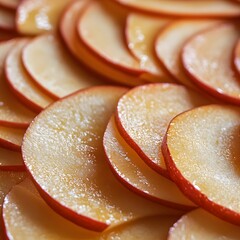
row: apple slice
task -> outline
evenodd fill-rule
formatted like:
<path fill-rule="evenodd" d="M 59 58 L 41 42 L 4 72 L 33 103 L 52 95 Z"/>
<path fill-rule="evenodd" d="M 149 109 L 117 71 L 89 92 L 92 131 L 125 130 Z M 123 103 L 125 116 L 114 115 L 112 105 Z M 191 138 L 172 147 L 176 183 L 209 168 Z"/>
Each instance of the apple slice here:
<path fill-rule="evenodd" d="M 60 31 L 65 43 L 74 56 L 95 72 L 105 77 L 110 81 L 118 82 L 126 85 L 133 86 L 145 83 L 148 81 L 146 80 L 132 76 L 118 69 L 113 68 L 106 63 L 95 57 L 90 50 L 86 48 L 77 35 L 75 27 L 77 26 L 79 16 L 84 8 L 88 1 L 84 0 L 76 1 L 71 4 L 66 10 L 61 19 L 60 26 Z"/>
<path fill-rule="evenodd" d="M 21 146 L 23 137 L 25 133 L 25 129 L 10 128 L 8 127 L 0 126 L 0 146 L 7 149 L 15 151 L 21 151 Z"/>
<path fill-rule="evenodd" d="M 6 41 L 14 38 L 18 36 L 16 32 L 5 30 L 0 29 L 0 42 L 2 41 Z"/>
<path fill-rule="evenodd" d="M 25 170 L 25 166 L 23 165 L 23 161 L 21 153 L 14 151 L 13 151 L 0 147 L 0 171 L 23 171 Z"/>
<path fill-rule="evenodd" d="M 240 76 L 240 39 L 239 39 L 235 47 L 234 52 L 234 57 L 233 55 L 234 61 L 234 66 L 237 72 L 238 76 Z"/>
<path fill-rule="evenodd" d="M 15 31 L 15 13 L 12 11 L 7 9 L 0 6 L 0 29 L 9 30 L 13 31 L 14 29 Z"/>
<path fill-rule="evenodd" d="M 26 45 L 26 46 L 23 50 L 23 62 L 25 67 L 28 72 L 40 87 L 50 96 L 54 98 L 60 98 L 70 94 L 80 89 L 88 87 L 95 85 L 99 85 L 103 83 L 97 79 L 88 72 L 85 69 L 75 62 L 64 48 L 59 39 L 55 35 L 51 34 L 46 34 L 36 38 Z"/>
<path fill-rule="evenodd" d="M 33 110 L 39 112 L 53 102 L 53 100 L 42 92 L 34 83 L 27 73 L 25 69 L 23 68 L 21 58 L 22 50 L 26 44 L 30 41 L 27 39 L 20 39 L 15 46 L 15 48 L 10 51 L 6 59 L 5 66 L 5 74 L 10 87 L 15 95 L 21 101 L 27 106 Z"/>
<path fill-rule="evenodd" d="M 149 217 L 125 223 L 115 227 L 111 228 L 105 232 L 101 235 L 101 240 L 115 240 L 119 239 L 124 240 L 146 240 L 167 239 L 168 232 L 170 227 L 174 224 L 177 219 L 176 217 L 162 216 L 152 216 L 154 217 Z"/>
<path fill-rule="evenodd" d="M 240 239 L 240 229 L 239 227 L 226 222 L 220 219 L 201 209 L 198 209 L 189 213 L 188 213 L 180 218 L 174 225 L 169 232 L 168 240 L 191 239 L 197 240 L 208 239 L 227 239 L 236 240 Z"/>
<path fill-rule="evenodd" d="M 2 6 L 12 10 L 16 10 L 17 7 L 21 0 L 0 0 L 0 6 Z"/>
<path fill-rule="evenodd" d="M 60 16 L 65 8 L 69 2 L 69 0 L 54 1 L 50 0 L 25 0 L 21 1 L 17 9 L 16 19 L 16 23 L 18 32 L 23 34 L 30 35 L 35 35 L 43 33 L 49 31 L 53 31 L 57 29 L 58 19 L 59 21 Z"/>
<path fill-rule="evenodd" d="M 0 95 L 0 124 L 5 126 L 14 127 L 26 128 L 35 116 L 36 114 L 27 109 L 24 105 L 20 104 L 19 102 L 11 92 L 8 87 L 6 81 L 6 80 L 3 75 L 3 67 L 5 59 L 9 51 L 13 48 L 17 41 L 13 40 L 9 41 L 0 43 L 0 90 L 1 88 Z"/>
<path fill-rule="evenodd" d="M 100 86 L 84 90 L 70 96 L 53 104 L 38 115 L 27 131 L 25 135 L 22 147 L 23 156 L 26 167 L 32 176 L 42 196 L 52 208 L 65 217 L 77 224 L 89 229 L 96 231 L 101 231 L 110 225 L 141 217 L 159 214 L 169 213 L 169 209 L 141 198 L 123 187 L 115 178 L 112 174 L 105 159 L 104 151 L 102 143 L 103 135 L 109 119 L 113 113 L 117 104 L 118 99 L 126 90 L 125 88 L 106 86 Z"/>
<path fill-rule="evenodd" d="M 225 18 L 240 17 L 240 11 L 239 4 L 226 0 L 210 0 L 206 1 L 198 0 L 191 1 L 179 0 L 163 0 L 159 1 L 151 0 L 146 1 L 132 0 L 113 0 L 127 8 L 134 11 L 139 11 L 143 12 L 147 14 L 152 14 L 168 16 L 175 17 L 210 17 Z"/>
<path fill-rule="evenodd" d="M 194 208 L 195 206 L 192 202 L 185 198 L 173 182 L 160 175 L 147 166 L 143 161 L 136 153 L 135 151 L 130 148 L 121 136 L 118 131 L 116 125 L 114 117 L 112 117 L 107 127 L 105 132 L 103 141 L 105 152 L 109 162 L 111 168 L 116 177 L 127 187 L 131 190 L 144 197 L 151 200 L 155 201 L 167 206 L 184 210 L 188 210 Z"/>
<path fill-rule="evenodd" d="M 120 133 L 126 141 L 138 154 L 150 167 L 159 173 L 167 177 L 169 177 L 161 151 L 160 146 L 170 120 L 178 114 L 192 108 L 209 103 L 208 99 L 197 93 L 187 89 L 183 86 L 172 84 L 155 84 L 145 85 L 134 88 L 125 94 L 119 101 L 117 108 L 117 125 Z"/>
<path fill-rule="evenodd" d="M 139 14 L 132 13 L 128 15 L 126 23 L 125 31 L 128 47 L 134 56 L 140 60 L 140 64 L 142 68 L 149 72 L 149 79 L 158 81 L 171 80 L 167 78 L 169 78 L 158 64 L 154 55 L 153 48 L 154 40 L 159 30 L 168 23 L 169 19 L 163 18 L 151 17 Z"/>
<path fill-rule="evenodd" d="M 43 200 L 36 191 L 36 190 L 30 180 L 27 178 L 21 183 L 13 188 L 7 195 L 4 200 L 3 207 L 3 218 L 5 229 L 5 235 L 9 240 L 18 239 L 59 239 L 57 240 L 66 239 L 70 240 L 73 239 L 82 239 L 95 240 L 99 239 L 99 234 L 82 228 L 72 223 L 53 211 Z"/>
<path fill-rule="evenodd" d="M 159 60 L 161 64 L 172 77 L 177 81 L 185 85 L 195 89 L 196 87 L 189 78 L 186 74 L 182 65 L 181 59 L 181 55 L 182 49 L 186 41 L 193 35 L 197 33 L 202 30 L 217 24 L 218 21 L 214 20 L 196 20 L 190 19 L 192 20 L 182 20 L 174 21 L 169 24 L 161 31 L 159 33 L 155 41 L 155 49 L 156 55 Z"/>
<path fill-rule="evenodd" d="M 167 167 L 172 178 L 183 192 L 189 198 L 198 205 L 226 221 L 239 225 L 240 214 L 239 195 L 235 193 L 240 190 L 239 177 L 239 166 L 238 161 L 240 154 L 239 142 L 240 108 L 234 107 L 227 105 L 207 105 L 209 106 L 200 107 L 179 115 L 171 122 L 164 141 L 162 147 L 163 152 Z"/>
<path fill-rule="evenodd" d="M 186 72 L 197 85 L 210 94 L 218 98 L 231 103 L 236 104 L 240 104 L 240 83 L 232 67 L 232 53 L 235 45 L 240 35 L 238 26 L 233 24 L 220 24 L 220 25 L 209 29 L 194 36 L 187 42 L 183 49 L 182 59 Z"/>

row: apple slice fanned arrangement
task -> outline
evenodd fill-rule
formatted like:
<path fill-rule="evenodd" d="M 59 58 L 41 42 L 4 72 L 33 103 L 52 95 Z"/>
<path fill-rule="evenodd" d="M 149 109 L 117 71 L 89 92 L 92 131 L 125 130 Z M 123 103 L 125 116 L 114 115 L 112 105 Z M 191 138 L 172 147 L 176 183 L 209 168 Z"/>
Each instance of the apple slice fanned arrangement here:
<path fill-rule="evenodd" d="M 0 238 L 13 240 L 50 239 L 124 240 L 147 239 L 239 239 L 240 226 L 239 169 L 240 145 L 240 1 L 216 0 L 202 1 L 170 0 L 100 0 L 65 0 L 60 2 L 49 0 L 0 0 L 0 211 L 1 215 Z"/>

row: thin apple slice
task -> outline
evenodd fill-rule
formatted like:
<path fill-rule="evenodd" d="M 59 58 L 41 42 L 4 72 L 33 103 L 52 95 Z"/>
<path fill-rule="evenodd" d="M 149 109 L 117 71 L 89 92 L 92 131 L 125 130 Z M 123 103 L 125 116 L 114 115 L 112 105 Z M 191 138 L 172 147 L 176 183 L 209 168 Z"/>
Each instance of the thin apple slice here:
<path fill-rule="evenodd" d="M 21 58 L 23 49 L 29 41 L 28 39 L 21 39 L 16 43 L 15 48 L 10 51 L 6 59 L 5 66 L 5 74 L 10 87 L 15 95 L 21 101 L 27 106 L 33 110 L 39 112 L 53 102 L 53 99 L 49 97 L 40 90 L 35 84 L 31 78 L 27 73 L 22 64 Z"/>
<path fill-rule="evenodd" d="M 80 1 L 76 1 L 71 4 L 66 10 L 61 19 L 60 26 L 60 31 L 65 43 L 73 55 L 79 60 L 83 63 L 89 68 L 100 75 L 106 77 L 109 81 L 113 81 L 121 83 L 126 85 L 133 86 L 142 84 L 147 82 L 146 80 L 138 78 L 131 76 L 120 70 L 113 68 L 104 62 L 94 56 L 84 45 L 80 40 L 76 32 L 76 28 L 78 21 L 79 16 L 83 10 L 85 6 L 88 1 L 86 0 L 82 0 Z"/>
<path fill-rule="evenodd" d="M 190 19 L 192 20 L 181 20 L 175 21 L 167 25 L 163 30 L 159 32 L 155 42 L 155 49 L 156 55 L 162 65 L 171 76 L 177 81 L 183 84 L 192 88 L 196 88 L 196 87 L 189 78 L 186 74 L 182 65 L 181 59 L 181 55 L 182 49 L 186 41 L 193 35 L 204 29 L 208 28 L 216 24 L 219 21 L 213 20 L 196 20 Z"/>
<path fill-rule="evenodd" d="M 23 137 L 25 133 L 25 129 L 10 128 L 8 127 L 0 126 L 0 146 L 7 149 L 21 152 L 21 146 Z"/>
<path fill-rule="evenodd" d="M 7 9 L 0 6 L 0 29 L 9 30 L 13 30 L 11 31 L 15 30 L 15 13 L 12 11 Z"/>
<path fill-rule="evenodd" d="M 95 240 L 99 239 L 99 234 L 85 229 L 77 226 L 53 211 L 43 200 L 35 190 L 33 185 L 29 179 L 25 179 L 23 182 L 12 188 L 12 190 L 7 195 L 4 200 L 3 207 L 3 218 L 5 229 L 5 234 L 8 240 L 19 239 L 59 239 L 57 240 L 66 239 L 70 240 L 73 239 L 82 239 Z"/>
<path fill-rule="evenodd" d="M 140 11 L 149 14 L 154 14 L 175 17 L 212 17 L 225 18 L 240 17 L 240 9 L 238 4 L 231 1 L 225 0 L 210 0 L 206 1 L 198 0 L 191 1 L 179 0 L 163 0 L 159 1 L 151 0 L 146 1 L 132 0 L 113 0 L 125 7 L 135 11 Z"/>
<path fill-rule="evenodd" d="M 161 151 L 160 146 L 170 120 L 178 114 L 192 108 L 209 103 L 208 99 L 197 93 L 187 89 L 183 86 L 172 84 L 160 84 L 153 84 L 140 86 L 133 89 L 126 93 L 119 101 L 117 108 L 117 124 L 119 131 L 126 141 L 149 166 L 159 173 L 167 177 L 169 177 Z"/>
<path fill-rule="evenodd" d="M 0 147 L 0 171 L 21 171 L 25 170 L 25 166 L 24 166 L 22 157 L 21 153 L 14 151 L 13 151 Z"/>
<path fill-rule="evenodd" d="M 97 79 L 88 72 L 85 69 L 75 62 L 65 49 L 60 40 L 55 35 L 51 34 L 46 34 L 36 38 L 26 45 L 26 46 L 23 50 L 22 56 L 24 65 L 27 71 L 41 88 L 50 96 L 54 98 L 60 98 L 70 94 L 80 89 L 96 85 L 102 84 L 102 82 Z"/>
<path fill-rule="evenodd" d="M 134 221 L 125 223 L 115 227 L 111 228 L 102 234 L 101 239 L 102 240 L 125 240 L 146 240 L 167 239 L 168 232 L 170 227 L 174 224 L 177 218 L 176 217 L 162 216 L 154 216 L 136 220 Z"/>
<path fill-rule="evenodd" d="M 155 201 L 167 206 L 184 210 L 188 210 L 194 208 L 195 206 L 192 202 L 187 199 L 179 190 L 173 182 L 160 175 L 147 166 L 141 158 L 137 155 L 135 151 L 130 148 L 125 141 L 121 136 L 118 131 L 116 125 L 114 117 L 112 117 L 107 127 L 105 132 L 103 141 L 105 152 L 111 168 L 116 177 L 127 187 L 131 190 L 144 197 L 151 200 Z"/>
<path fill-rule="evenodd" d="M 159 30 L 169 22 L 169 19 L 165 18 L 161 18 L 153 17 L 133 13 L 128 15 L 126 23 L 125 31 L 128 47 L 134 56 L 140 60 L 140 64 L 142 68 L 149 72 L 149 79 L 156 79 L 156 81 L 165 81 L 169 78 L 161 68 L 158 64 L 154 55 L 153 46 L 155 38 Z"/>
<path fill-rule="evenodd" d="M 25 0 L 20 3 L 17 9 L 16 20 L 17 29 L 19 33 L 30 35 L 35 35 L 46 32 L 51 31 L 55 31 L 57 28 L 58 21 L 64 9 L 70 1 L 68 0 L 55 1 L 49 0 Z"/>
<path fill-rule="evenodd" d="M 240 76 L 240 37 L 235 47 L 234 52 L 234 57 L 233 55 L 234 59 L 234 66 L 239 76 Z"/>
<path fill-rule="evenodd" d="M 225 101 L 235 104 L 240 104 L 240 83 L 232 67 L 232 53 L 235 45 L 240 35 L 239 29 L 238 25 L 230 24 L 220 24 L 219 26 L 213 27 L 194 36 L 187 42 L 183 49 L 182 58 L 185 70 L 194 83 L 210 94 Z"/>
<path fill-rule="evenodd" d="M 0 0 L 0 6 L 2 6 L 12 10 L 16 10 L 18 6 L 18 4 L 19 4 L 21 0 Z"/>
<path fill-rule="evenodd" d="M 100 86 L 81 91 L 53 104 L 38 115 L 27 131 L 25 135 L 22 147 L 23 156 L 26 167 L 32 176 L 42 196 L 52 208 L 73 222 L 86 228 L 97 231 L 101 231 L 110 225 L 119 223 L 136 218 L 162 213 L 169 213 L 169 209 L 141 198 L 123 187 L 113 176 L 105 159 L 104 151 L 102 143 L 103 135 L 109 119 L 116 107 L 118 99 L 126 90 L 125 88 L 106 86 Z"/>
<path fill-rule="evenodd" d="M 189 213 L 188 213 L 180 218 L 174 225 L 169 232 L 168 240 L 190 239 L 199 240 L 206 239 L 204 240 L 219 239 L 227 239 L 236 240 L 240 239 L 240 229 L 239 227 L 226 222 L 220 219 L 201 209 L 198 209 Z"/>
<path fill-rule="evenodd" d="M 0 90 L 1 88 L 0 95 L 0 124 L 5 126 L 16 127 L 26 128 L 35 116 L 36 114 L 27 109 L 24 105 L 20 104 L 19 102 L 12 93 L 8 87 L 3 72 L 3 67 L 5 59 L 7 55 L 17 42 L 13 40 L 12 41 L 4 42 L 0 43 Z"/>
<path fill-rule="evenodd" d="M 162 147 L 163 152 L 167 167 L 172 178 L 183 192 L 189 198 L 198 205 L 224 220 L 235 224 L 240 225 L 240 204 L 239 206 L 240 197 L 236 193 L 240 190 L 239 177 L 239 165 L 238 160 L 240 156 L 239 140 L 240 138 L 239 132 L 240 120 L 240 108 L 234 107 L 227 105 L 209 105 L 194 109 L 179 115 L 171 122 L 164 141 Z"/>

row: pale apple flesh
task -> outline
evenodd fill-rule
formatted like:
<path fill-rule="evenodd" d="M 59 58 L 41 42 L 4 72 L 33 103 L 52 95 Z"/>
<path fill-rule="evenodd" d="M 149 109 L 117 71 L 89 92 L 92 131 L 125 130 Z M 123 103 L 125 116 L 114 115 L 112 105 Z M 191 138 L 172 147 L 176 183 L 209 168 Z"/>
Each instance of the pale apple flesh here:
<path fill-rule="evenodd" d="M 105 131 L 103 141 L 104 148 L 108 161 L 113 172 L 116 177 L 127 187 L 132 191 L 150 200 L 158 202 L 163 205 L 178 209 L 187 210 L 192 209 L 196 206 L 184 196 L 179 190 L 173 182 L 160 175 L 150 168 L 146 164 L 136 153 L 133 149 L 131 149 L 119 133 L 115 121 L 114 116 L 112 116 Z"/>
<path fill-rule="evenodd" d="M 172 178 L 184 194 L 195 203 L 206 210 L 228 222 L 239 225 L 240 219 L 239 195 L 235 194 L 240 190 L 239 177 L 239 167 L 238 160 L 240 155 L 239 140 L 240 112 L 240 108 L 227 105 L 210 105 L 196 108 L 179 115 L 171 121 L 162 148 L 167 167 Z"/>
<path fill-rule="evenodd" d="M 25 133 L 25 129 L 12 128 L 1 126 L 0 127 L 0 146 L 7 149 L 21 152 L 21 146 L 23 137 Z"/>
<path fill-rule="evenodd" d="M 31 78 L 27 73 L 22 64 L 21 58 L 22 50 L 30 40 L 24 39 L 18 41 L 15 46 L 15 48 L 10 51 L 6 59 L 5 66 L 5 74 L 10 87 L 15 95 L 27 106 L 34 111 L 39 112 L 53 102 L 53 100 L 45 94 L 39 89 Z"/>
<path fill-rule="evenodd" d="M 151 168 L 164 176 L 169 177 L 161 151 L 160 146 L 170 120 L 178 114 L 192 108 L 209 103 L 208 99 L 203 97 L 199 94 L 180 85 L 172 84 L 165 84 L 154 84 L 144 85 L 135 88 L 126 93 L 119 101 L 117 108 L 117 125 L 120 133 L 126 141 L 139 155 Z"/>
<path fill-rule="evenodd" d="M 232 67 L 232 54 L 235 44 L 239 37 L 239 30 L 237 25 L 231 24 L 222 24 L 211 28 L 196 35 L 189 39 L 183 49 L 182 58 L 185 70 L 194 83 L 202 89 L 212 95 L 226 102 L 236 104 L 240 104 L 240 83 Z"/>
<path fill-rule="evenodd" d="M 206 239 L 204 240 L 221 239 L 227 239 L 236 240 L 240 239 L 240 227 L 233 225 L 222 220 L 201 209 L 197 209 L 182 216 L 174 225 L 169 231 L 168 240 L 191 239 L 199 240 Z"/>

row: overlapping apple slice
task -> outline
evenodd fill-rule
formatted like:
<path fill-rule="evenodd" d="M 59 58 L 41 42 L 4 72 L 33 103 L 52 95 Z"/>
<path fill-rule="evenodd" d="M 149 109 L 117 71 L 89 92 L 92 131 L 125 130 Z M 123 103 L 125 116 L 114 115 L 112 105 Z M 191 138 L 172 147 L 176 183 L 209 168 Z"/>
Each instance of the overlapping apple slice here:
<path fill-rule="evenodd" d="M 25 129 L 12 128 L 1 126 L 0 127 L 0 146 L 7 149 L 17 151 L 19 151 L 20 153 L 23 136 L 25 133 Z"/>
<path fill-rule="evenodd" d="M 240 229 L 239 227 L 226 222 L 220 219 L 201 209 L 198 209 L 189 213 L 188 213 L 180 218 L 169 231 L 168 240 L 191 239 L 199 240 L 206 239 L 227 239 L 236 240 L 240 239 Z"/>
<path fill-rule="evenodd" d="M 9 30 L 11 31 L 15 30 L 15 13 L 12 11 L 7 9 L 0 6 L 0 29 Z"/>
<path fill-rule="evenodd" d="M 40 34 L 49 31 L 53 31 L 57 29 L 58 19 L 59 21 L 60 16 L 65 8 L 69 2 L 69 0 L 54 1 L 50 0 L 25 0 L 21 1 L 17 9 L 16 20 L 17 29 L 19 33 L 30 35 Z"/>
<path fill-rule="evenodd" d="M 126 93 L 119 101 L 117 108 L 117 124 L 119 131 L 126 141 L 149 166 L 161 174 L 168 177 L 168 174 L 161 151 L 160 146 L 170 120 L 178 114 L 189 109 L 209 103 L 205 96 L 199 94 L 180 85 L 172 84 L 151 84 L 137 87 Z"/>
<path fill-rule="evenodd" d="M 240 214 L 239 195 L 237 193 L 240 189 L 240 184 L 239 173 L 240 169 L 238 160 L 240 155 L 239 141 L 240 137 L 240 108 L 229 106 L 231 105 L 209 105 L 194 109 L 179 115 L 171 122 L 164 141 L 162 147 L 163 152 L 167 167 L 172 178 L 183 192 L 187 196 L 198 205 L 226 221 L 239 225 Z"/>
<path fill-rule="evenodd" d="M 170 213 L 168 209 L 139 197 L 123 187 L 115 178 L 112 174 L 105 159 L 104 150 L 102 144 L 103 135 L 109 119 L 113 113 L 117 104 L 118 99 L 126 90 L 125 88 L 105 86 L 100 86 L 81 91 L 55 103 L 39 114 L 26 132 L 23 143 L 22 149 L 25 165 L 35 181 L 42 196 L 53 209 L 70 220 L 89 229 L 100 231 L 104 230 L 107 226 L 140 217 L 161 213 Z"/>
<path fill-rule="evenodd" d="M 192 82 L 186 74 L 182 65 L 181 58 L 182 49 L 186 41 L 193 35 L 204 29 L 208 28 L 212 26 L 218 22 L 215 20 L 196 20 L 190 19 L 192 20 L 182 20 L 174 21 L 166 26 L 163 30 L 159 32 L 155 42 L 155 49 L 156 55 L 162 65 L 171 76 L 177 81 L 183 84 L 192 88 L 196 88 Z"/>
<path fill-rule="evenodd" d="M 182 58 L 185 69 L 193 81 L 195 83 L 204 90 L 210 94 L 218 98 L 231 103 L 236 104 L 240 104 L 240 83 L 234 70 L 232 67 L 232 54 L 236 43 L 240 35 L 239 26 L 230 23 L 228 24 L 221 24 L 215 27 L 213 27 L 194 36 L 187 42 L 183 49 L 183 53 Z"/>
<path fill-rule="evenodd" d="M 224 18 L 239 17 L 240 15 L 240 11 L 239 4 L 226 0 L 210 0 L 206 1 L 198 0 L 191 1 L 179 0 L 170 0 L 172 1 L 164 0 L 159 1 L 151 0 L 146 1 L 132 0 L 113 0 L 115 1 L 123 6 L 132 10 L 139 11 L 149 14 L 154 14 L 167 16 L 180 17 L 220 17 Z"/>
<path fill-rule="evenodd" d="M 61 19 L 60 26 L 60 31 L 65 43 L 74 56 L 95 72 L 103 76 L 109 80 L 132 86 L 141 84 L 146 83 L 146 80 L 132 76 L 118 69 L 113 68 L 104 62 L 100 59 L 93 55 L 91 51 L 89 51 L 81 41 L 76 32 L 76 28 L 78 23 L 78 19 L 82 12 L 87 2 L 86 0 L 76 1 L 71 4 L 66 10 Z"/>
<path fill-rule="evenodd" d="M 140 61 L 140 64 L 142 68 L 149 72 L 145 73 L 151 81 L 159 81 L 157 82 L 163 81 L 167 81 L 168 77 L 158 64 L 154 55 L 153 47 L 156 36 L 159 30 L 169 22 L 169 19 L 165 18 L 150 17 L 145 15 L 137 14 L 132 13 L 128 15 L 126 22 L 125 33 L 128 47 L 135 57 L 136 56 Z"/>
<path fill-rule="evenodd" d="M 28 72 L 31 76 L 42 89 L 53 98 L 60 98 L 70 94 L 78 90 L 95 85 L 99 85 L 103 83 L 97 79 L 93 75 L 88 72 L 80 65 L 76 63 L 64 48 L 60 40 L 55 35 L 51 34 L 46 34 L 36 38 L 27 44 L 23 51 L 22 56 L 24 65 Z"/>
<path fill-rule="evenodd" d="M 129 147 L 125 141 L 121 136 L 118 131 L 116 126 L 114 117 L 112 117 L 107 127 L 105 132 L 103 141 L 105 152 L 109 162 L 111 168 L 118 179 L 127 187 L 131 190 L 147 198 L 160 203 L 164 205 L 180 209 L 187 210 L 194 208 L 195 206 L 192 202 L 185 198 L 173 182 L 160 175 L 147 166 L 143 161 L 136 153 L 136 152 Z"/>
<path fill-rule="evenodd" d="M 21 0 L 0 0 L 0 6 L 1 6 L 14 10 L 18 7 L 18 3 L 19 4 Z"/>
<path fill-rule="evenodd" d="M 1 88 L 0 95 L 0 124 L 3 125 L 13 127 L 17 127 L 26 128 L 35 116 L 36 114 L 27 109 L 24 105 L 20 104 L 18 100 L 15 97 L 10 90 L 7 85 L 6 80 L 3 74 L 3 67 L 5 59 L 7 55 L 13 46 L 15 45 L 16 41 L 12 41 L 4 42 L 0 43 L 0 90 Z"/>
<path fill-rule="evenodd" d="M 234 60 L 234 66 L 239 76 L 240 76 L 240 41 L 239 39 L 236 45 L 234 50 L 234 54 L 233 59 L 234 57 L 233 62 Z"/>
<path fill-rule="evenodd" d="M 22 61 L 21 57 L 22 51 L 24 47 L 29 41 L 29 39 L 22 39 L 17 42 L 14 48 L 9 53 L 6 59 L 5 66 L 5 74 L 10 87 L 15 95 L 21 101 L 27 106 L 35 111 L 39 112 L 54 101 L 40 90 L 35 84 L 22 65 Z"/>
<path fill-rule="evenodd" d="M 18 239 L 70 239 L 77 239 L 81 240 L 82 239 L 95 240 L 99 239 L 99 234 L 82 228 L 77 226 L 61 216 L 54 212 L 43 200 L 39 195 L 29 179 L 25 179 L 22 183 L 12 188 L 12 190 L 7 195 L 4 200 L 3 207 L 3 218 L 5 229 L 5 235 L 9 240 Z"/>

